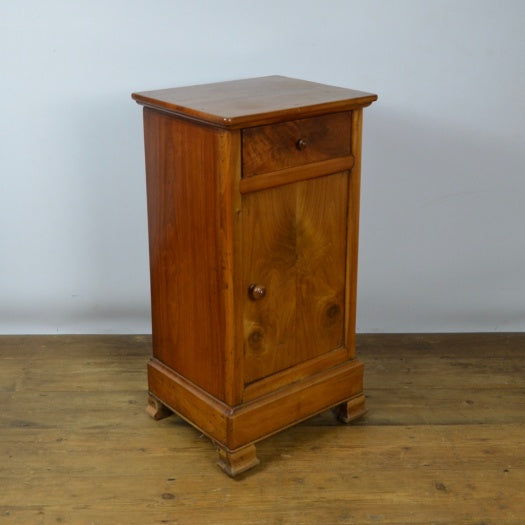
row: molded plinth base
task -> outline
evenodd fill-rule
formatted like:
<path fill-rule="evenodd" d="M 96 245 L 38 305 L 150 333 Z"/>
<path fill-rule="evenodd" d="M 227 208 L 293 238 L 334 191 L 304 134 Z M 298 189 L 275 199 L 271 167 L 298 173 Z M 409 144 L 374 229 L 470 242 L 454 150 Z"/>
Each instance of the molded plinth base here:
<path fill-rule="evenodd" d="M 341 421 L 347 422 L 364 414 L 363 375 L 363 365 L 356 358 L 294 382 L 254 399 L 232 407 L 200 388 L 153 357 L 148 364 L 148 374 L 150 397 L 149 414 L 157 420 L 167 416 L 173 411 L 213 440 L 219 447 L 219 467 L 232 477 L 251 468 L 259 463 L 255 453 L 254 443 L 258 441 L 332 407 Z"/>

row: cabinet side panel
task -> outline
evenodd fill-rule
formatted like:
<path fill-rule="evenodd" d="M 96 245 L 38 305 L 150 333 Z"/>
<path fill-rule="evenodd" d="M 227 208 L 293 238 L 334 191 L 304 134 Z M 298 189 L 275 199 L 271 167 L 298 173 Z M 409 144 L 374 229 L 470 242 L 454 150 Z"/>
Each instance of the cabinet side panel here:
<path fill-rule="evenodd" d="M 216 158 L 220 147 L 220 131 L 175 118 L 145 107 L 144 118 L 150 259 L 153 347 L 154 356 L 166 365 L 220 399 L 224 399 L 224 320 L 221 263 L 219 249 Z"/>

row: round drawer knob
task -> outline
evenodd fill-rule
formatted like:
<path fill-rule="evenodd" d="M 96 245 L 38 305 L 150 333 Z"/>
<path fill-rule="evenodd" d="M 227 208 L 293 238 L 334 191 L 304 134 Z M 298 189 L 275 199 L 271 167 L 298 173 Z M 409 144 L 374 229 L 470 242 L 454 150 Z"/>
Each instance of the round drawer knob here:
<path fill-rule="evenodd" d="M 266 294 L 266 290 L 264 286 L 258 285 L 252 283 L 252 284 L 249 285 L 248 292 L 250 299 L 254 300 L 254 301 L 262 299 Z"/>
<path fill-rule="evenodd" d="M 302 138 L 296 142 L 296 146 L 298 150 L 303 150 L 308 146 L 308 142 L 306 139 Z"/>

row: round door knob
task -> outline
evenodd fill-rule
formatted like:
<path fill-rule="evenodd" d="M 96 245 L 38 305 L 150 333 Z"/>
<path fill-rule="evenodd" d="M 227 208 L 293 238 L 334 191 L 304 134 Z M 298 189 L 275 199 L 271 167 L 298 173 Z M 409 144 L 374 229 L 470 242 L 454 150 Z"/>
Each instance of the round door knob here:
<path fill-rule="evenodd" d="M 296 142 L 296 146 L 298 150 L 303 150 L 308 146 L 308 142 L 306 139 L 302 138 L 301 138 Z"/>
<path fill-rule="evenodd" d="M 266 290 L 264 286 L 258 285 L 257 285 L 253 283 L 249 285 L 248 294 L 250 298 L 251 299 L 255 301 L 258 300 L 262 299 L 266 294 Z"/>

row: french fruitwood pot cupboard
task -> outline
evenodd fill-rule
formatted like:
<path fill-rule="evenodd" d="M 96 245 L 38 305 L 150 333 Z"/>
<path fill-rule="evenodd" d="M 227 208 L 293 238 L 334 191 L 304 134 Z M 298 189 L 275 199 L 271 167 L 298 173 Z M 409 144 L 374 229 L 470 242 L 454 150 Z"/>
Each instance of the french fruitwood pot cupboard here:
<path fill-rule="evenodd" d="M 156 420 L 175 412 L 217 443 L 220 467 L 232 477 L 258 464 L 254 442 L 331 407 L 344 423 L 364 413 L 363 365 L 355 356 L 355 328 L 362 110 L 377 99 L 377 95 L 278 76 L 136 93 L 131 96 L 143 105 L 151 283 L 153 355 L 148 365 L 149 412 Z"/>

